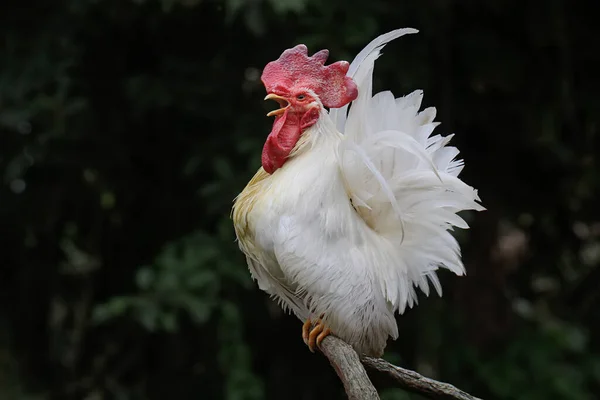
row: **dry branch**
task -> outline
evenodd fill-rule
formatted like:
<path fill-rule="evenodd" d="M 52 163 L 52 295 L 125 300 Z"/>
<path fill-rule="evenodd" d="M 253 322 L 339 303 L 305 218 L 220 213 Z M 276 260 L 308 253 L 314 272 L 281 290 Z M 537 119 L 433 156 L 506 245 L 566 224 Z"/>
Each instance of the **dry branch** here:
<path fill-rule="evenodd" d="M 375 388 L 371 382 L 359 357 L 352 347 L 340 339 L 330 335 L 324 339 L 321 345 L 321 350 L 328 359 L 342 382 L 349 400 L 379 400 L 380 398 Z"/>
<path fill-rule="evenodd" d="M 363 364 L 372 369 L 386 374 L 394 379 L 400 386 L 408 391 L 420 394 L 430 399 L 443 400 L 481 400 L 447 383 L 437 381 L 423 376 L 413 371 L 398 367 L 380 358 L 363 357 L 361 360 L 352 347 L 340 339 L 329 335 L 321 344 L 321 350 L 329 360 L 343 384 L 349 400 L 378 400 L 379 397 L 375 388 L 368 377 Z"/>

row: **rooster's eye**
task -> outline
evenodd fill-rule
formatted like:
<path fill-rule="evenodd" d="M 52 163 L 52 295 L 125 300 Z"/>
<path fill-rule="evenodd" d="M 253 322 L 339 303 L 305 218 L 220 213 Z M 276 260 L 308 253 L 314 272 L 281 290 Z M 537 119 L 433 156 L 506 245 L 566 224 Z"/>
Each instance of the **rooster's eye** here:
<path fill-rule="evenodd" d="M 297 100 L 301 101 L 305 99 L 305 95 L 303 94 L 301 94 L 297 96 Z"/>

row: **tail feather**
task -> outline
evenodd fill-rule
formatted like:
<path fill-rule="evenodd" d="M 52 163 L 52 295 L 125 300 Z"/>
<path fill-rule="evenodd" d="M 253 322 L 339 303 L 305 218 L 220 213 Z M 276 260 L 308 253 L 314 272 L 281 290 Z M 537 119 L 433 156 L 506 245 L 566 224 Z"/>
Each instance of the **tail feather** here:
<path fill-rule="evenodd" d="M 438 123 L 434 122 L 436 108 L 428 108 L 419 112 L 424 92 L 418 90 L 398 99 L 389 91 L 372 95 L 372 77 L 375 60 L 379 57 L 381 48 L 389 41 L 408 33 L 417 33 L 412 29 L 400 29 L 379 37 L 361 51 L 351 65 L 348 75 L 353 77 L 359 88 L 359 96 L 352 104 L 346 118 L 346 108 L 331 110 L 330 115 L 344 136 L 339 149 L 339 162 L 349 195 L 359 214 L 383 240 L 391 244 L 392 251 L 376 272 L 386 299 L 401 312 L 417 303 L 416 288 L 428 295 L 430 282 L 441 295 L 441 287 L 435 271 L 442 266 L 461 276 L 465 271 L 461 260 L 459 244 L 450 232 L 454 227 L 468 228 L 467 223 L 457 213 L 464 210 L 482 210 L 477 192 L 457 177 L 463 166 L 463 161 L 455 159 L 459 153 L 458 149 L 448 145 L 453 135 L 444 136 L 438 135 L 431 136 Z"/>
<path fill-rule="evenodd" d="M 352 62 L 346 75 L 354 79 L 359 69 L 363 69 L 367 70 L 372 67 L 375 61 L 378 57 L 381 49 L 389 42 L 402 36 L 408 34 L 418 33 L 418 30 L 411 28 L 401 28 L 381 35 L 369 43 L 355 58 Z M 330 115 L 338 130 L 343 133 L 346 122 L 346 116 L 348 108 L 348 104 L 338 109 L 332 109 Z M 374 57 L 368 57 L 374 53 Z M 358 95 L 363 88 L 361 87 Z"/>

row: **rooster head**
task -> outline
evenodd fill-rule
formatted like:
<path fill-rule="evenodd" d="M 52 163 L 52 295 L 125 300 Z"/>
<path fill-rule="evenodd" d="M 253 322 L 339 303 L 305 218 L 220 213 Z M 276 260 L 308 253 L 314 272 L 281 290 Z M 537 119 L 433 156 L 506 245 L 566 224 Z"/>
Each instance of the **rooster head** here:
<path fill-rule="evenodd" d="M 262 155 L 262 164 L 265 171 L 271 174 L 283 165 L 304 131 L 316 123 L 324 107 L 335 108 L 341 107 L 356 99 L 358 92 L 357 86 L 350 77 L 345 76 L 350 66 L 347 61 L 340 61 L 327 66 L 324 65 L 328 57 L 328 50 L 322 50 L 309 57 L 306 46 L 301 44 L 284 51 L 278 59 L 267 64 L 263 71 L 261 78 L 268 94 L 265 99 L 276 100 L 279 104 L 280 108 L 270 112 L 266 116 L 275 116 L 273 128 L 266 141 Z"/>

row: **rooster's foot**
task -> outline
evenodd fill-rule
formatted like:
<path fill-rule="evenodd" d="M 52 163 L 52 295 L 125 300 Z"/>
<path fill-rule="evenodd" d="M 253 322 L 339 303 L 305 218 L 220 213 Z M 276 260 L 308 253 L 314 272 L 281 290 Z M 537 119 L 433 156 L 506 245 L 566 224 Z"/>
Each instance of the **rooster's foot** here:
<path fill-rule="evenodd" d="M 307 319 L 302 328 L 302 336 L 305 343 L 309 348 L 310 351 L 314 353 L 316 347 L 320 347 L 322 340 L 330 334 L 331 332 L 329 328 L 326 328 L 322 322 L 322 315 L 315 323 L 314 328 L 310 318 Z"/>

